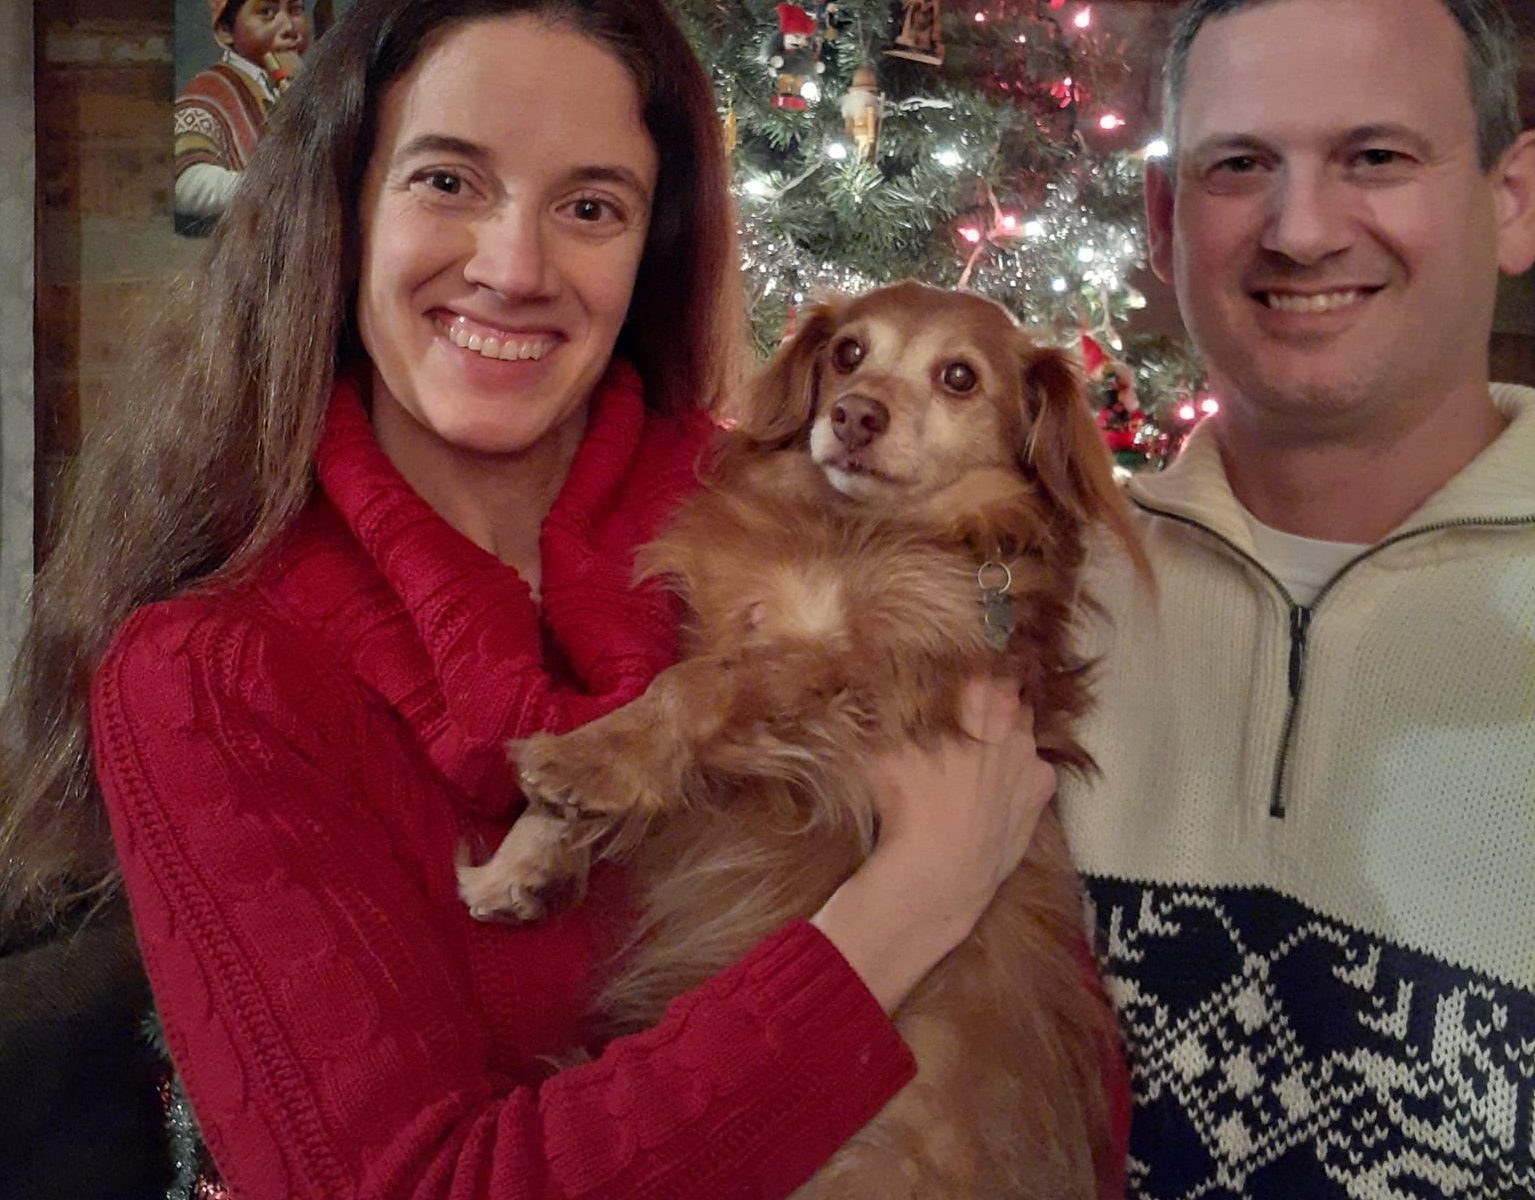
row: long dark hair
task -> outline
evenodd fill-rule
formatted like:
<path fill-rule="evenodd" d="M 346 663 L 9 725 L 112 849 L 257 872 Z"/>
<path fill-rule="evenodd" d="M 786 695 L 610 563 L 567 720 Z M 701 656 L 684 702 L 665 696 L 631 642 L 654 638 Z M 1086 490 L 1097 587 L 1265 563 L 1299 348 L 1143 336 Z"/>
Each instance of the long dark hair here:
<path fill-rule="evenodd" d="M 447 29 L 475 19 L 528 14 L 574 28 L 621 57 L 635 78 L 660 164 L 651 228 L 618 351 L 633 360 L 645 382 L 647 402 L 664 411 L 718 404 L 745 356 L 724 150 L 709 81 L 660 0 L 360 0 L 309 54 L 305 70 L 276 110 L 195 275 L 177 287 L 115 412 L 86 444 L 64 500 L 56 543 L 36 581 L 31 619 L 0 720 L 0 939 L 56 921 L 68 908 L 102 902 L 118 890 L 116 860 L 90 761 L 88 691 L 91 676 L 117 626 L 137 607 L 233 576 L 247 568 L 310 497 L 314 452 L 338 363 L 360 351 L 351 320 L 360 257 L 356 205 L 374 138 L 380 97 Z"/>

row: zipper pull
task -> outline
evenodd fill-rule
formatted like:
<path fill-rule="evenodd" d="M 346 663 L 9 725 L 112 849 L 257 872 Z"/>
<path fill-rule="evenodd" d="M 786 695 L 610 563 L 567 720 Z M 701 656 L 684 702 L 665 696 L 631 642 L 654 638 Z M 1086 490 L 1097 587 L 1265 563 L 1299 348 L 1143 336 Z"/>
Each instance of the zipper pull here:
<path fill-rule="evenodd" d="M 1281 740 L 1279 759 L 1276 768 L 1270 801 L 1270 816 L 1282 820 L 1286 814 L 1284 791 L 1296 706 L 1303 680 L 1308 633 L 1313 614 L 1311 607 L 1292 606 L 1290 610 L 1289 707 Z"/>
<path fill-rule="evenodd" d="M 1297 606 L 1291 609 L 1290 624 L 1289 694 L 1292 699 L 1299 695 L 1303 677 L 1305 654 L 1307 646 L 1307 636 L 1313 613 L 1309 607 Z"/>

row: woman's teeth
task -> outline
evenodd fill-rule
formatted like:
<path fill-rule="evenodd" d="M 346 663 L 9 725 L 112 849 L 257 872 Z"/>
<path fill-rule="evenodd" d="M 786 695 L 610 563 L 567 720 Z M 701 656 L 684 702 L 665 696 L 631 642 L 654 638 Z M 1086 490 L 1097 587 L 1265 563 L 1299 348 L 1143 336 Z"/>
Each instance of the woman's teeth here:
<path fill-rule="evenodd" d="M 482 357 L 507 361 L 539 360 L 554 347 L 555 339 L 547 336 L 508 336 L 503 338 L 472 332 L 462 323 L 449 327 L 438 320 L 437 325 L 440 332 L 460 348 L 476 353 Z"/>
<path fill-rule="evenodd" d="M 1270 292 L 1266 294 L 1268 306 L 1278 311 L 1294 313 L 1317 313 L 1333 311 L 1361 302 L 1367 294 L 1359 289 L 1335 292 L 1307 295 Z"/>

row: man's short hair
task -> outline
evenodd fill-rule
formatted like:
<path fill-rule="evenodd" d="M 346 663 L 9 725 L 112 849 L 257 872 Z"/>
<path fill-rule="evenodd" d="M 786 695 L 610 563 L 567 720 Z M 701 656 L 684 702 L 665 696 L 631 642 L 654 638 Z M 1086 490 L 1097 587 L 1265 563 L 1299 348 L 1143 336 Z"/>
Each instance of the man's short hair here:
<path fill-rule="evenodd" d="M 1521 121 L 1518 92 L 1519 61 L 1516 30 L 1503 0 L 1439 0 L 1457 21 L 1468 40 L 1467 70 L 1476 118 L 1479 155 L 1482 169 L 1489 172 L 1520 133 Z M 1206 21 L 1277 0 L 1192 0 L 1180 11 L 1164 67 L 1163 86 L 1165 138 L 1177 154 L 1178 120 L 1187 82 L 1188 60 L 1195 38 Z"/>

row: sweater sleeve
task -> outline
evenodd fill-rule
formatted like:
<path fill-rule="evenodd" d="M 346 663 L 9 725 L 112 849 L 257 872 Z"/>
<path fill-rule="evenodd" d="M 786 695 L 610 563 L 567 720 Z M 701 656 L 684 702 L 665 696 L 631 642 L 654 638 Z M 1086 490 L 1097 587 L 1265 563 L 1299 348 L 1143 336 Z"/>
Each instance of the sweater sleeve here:
<path fill-rule="evenodd" d="M 93 681 L 94 755 L 146 964 L 170 1047 L 215 1160 L 234 1194 L 254 1200 L 285 1198 L 667 1198 L 776 1197 L 788 1195 L 911 1078 L 911 1055 L 856 975 L 812 926 L 798 922 L 769 937 L 740 962 L 673 1004 L 658 1028 L 614 1042 L 597 1061 L 553 1075 L 537 1087 L 515 1086 L 490 1066 L 458 915 L 433 898 L 377 799 L 361 793 L 356 765 L 368 724 L 353 682 L 273 624 L 191 600 L 144 609 L 126 624 Z"/>

